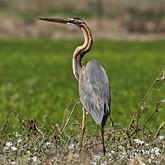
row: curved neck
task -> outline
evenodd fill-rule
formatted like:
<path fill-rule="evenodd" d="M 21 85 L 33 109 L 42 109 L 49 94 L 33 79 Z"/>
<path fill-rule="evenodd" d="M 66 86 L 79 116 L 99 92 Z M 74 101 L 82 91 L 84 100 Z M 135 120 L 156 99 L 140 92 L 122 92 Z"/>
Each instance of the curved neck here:
<path fill-rule="evenodd" d="M 84 55 L 91 49 L 93 40 L 92 37 L 91 31 L 90 31 L 89 27 L 85 24 L 84 23 L 81 27 L 81 31 L 83 32 L 84 37 L 84 41 L 83 45 L 77 47 L 74 52 L 73 54 L 72 63 L 73 72 L 76 79 L 79 80 L 79 78 L 80 72 L 82 68 L 81 61 Z"/>

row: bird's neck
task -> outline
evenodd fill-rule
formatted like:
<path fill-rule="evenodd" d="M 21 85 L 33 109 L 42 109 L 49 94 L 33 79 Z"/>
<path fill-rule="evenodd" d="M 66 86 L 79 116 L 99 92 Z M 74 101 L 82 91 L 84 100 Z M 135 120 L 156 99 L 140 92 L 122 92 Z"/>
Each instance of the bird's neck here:
<path fill-rule="evenodd" d="M 83 32 L 84 37 L 84 41 L 83 45 L 77 47 L 74 52 L 73 54 L 72 65 L 74 75 L 77 80 L 79 80 L 79 76 L 82 69 L 81 61 L 84 55 L 91 49 L 93 40 L 92 37 L 91 32 L 89 28 L 85 23 L 83 27 L 81 27 L 81 31 Z"/>

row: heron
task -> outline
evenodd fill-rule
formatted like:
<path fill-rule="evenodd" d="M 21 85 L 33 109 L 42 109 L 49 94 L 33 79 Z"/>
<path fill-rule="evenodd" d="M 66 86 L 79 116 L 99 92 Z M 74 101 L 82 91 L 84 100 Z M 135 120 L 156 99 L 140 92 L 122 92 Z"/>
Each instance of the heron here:
<path fill-rule="evenodd" d="M 80 99 L 82 103 L 83 107 L 83 113 L 82 122 L 81 133 L 80 146 L 82 149 L 82 145 L 85 131 L 85 118 L 86 112 L 91 115 L 91 116 L 94 120 L 96 124 L 101 126 L 101 137 L 103 149 L 103 153 L 105 154 L 106 152 L 104 138 L 104 127 L 110 114 L 111 95 L 110 92 L 110 85 L 108 77 L 103 67 L 95 60 L 91 60 L 85 65 L 87 66 L 82 66 L 82 59 L 87 52 L 89 52 L 92 46 L 93 42 L 92 34 L 90 29 L 86 23 L 80 18 L 55 18 L 41 17 L 38 19 L 42 20 L 56 23 L 69 24 L 73 24 L 79 27 L 83 34 L 84 38 L 84 43 L 76 48 L 73 54 L 72 63 L 72 67 L 73 73 L 79 84 L 79 91 Z"/>

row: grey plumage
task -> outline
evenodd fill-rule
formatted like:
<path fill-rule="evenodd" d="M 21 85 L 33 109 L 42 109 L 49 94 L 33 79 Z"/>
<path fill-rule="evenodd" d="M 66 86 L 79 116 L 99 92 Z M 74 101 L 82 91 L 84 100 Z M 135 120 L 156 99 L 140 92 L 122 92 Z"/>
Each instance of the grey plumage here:
<path fill-rule="evenodd" d="M 110 113 L 110 100 L 109 81 L 105 71 L 101 65 L 95 60 L 92 60 L 87 63 L 86 67 L 83 67 L 81 73 L 80 71 L 79 84 L 79 92 L 81 101 L 85 109 L 92 117 L 96 123 L 97 124 L 104 126 L 106 122 L 107 118 Z"/>

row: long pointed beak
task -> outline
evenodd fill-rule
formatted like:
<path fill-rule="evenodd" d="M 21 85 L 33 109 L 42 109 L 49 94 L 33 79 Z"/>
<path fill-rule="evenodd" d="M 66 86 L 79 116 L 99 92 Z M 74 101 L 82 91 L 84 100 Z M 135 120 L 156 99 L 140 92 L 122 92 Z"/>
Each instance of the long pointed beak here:
<path fill-rule="evenodd" d="M 78 26 L 79 27 L 83 26 L 80 24 L 84 23 L 85 25 L 85 23 L 82 19 L 78 18 L 53 18 L 43 17 L 39 17 L 38 19 L 46 21 L 58 23 L 69 24 L 73 24 Z"/>
<path fill-rule="evenodd" d="M 62 23 L 67 24 L 68 23 L 72 23 L 68 20 L 70 19 L 64 18 L 51 18 L 43 17 L 39 17 L 38 19 L 51 22 Z"/>

